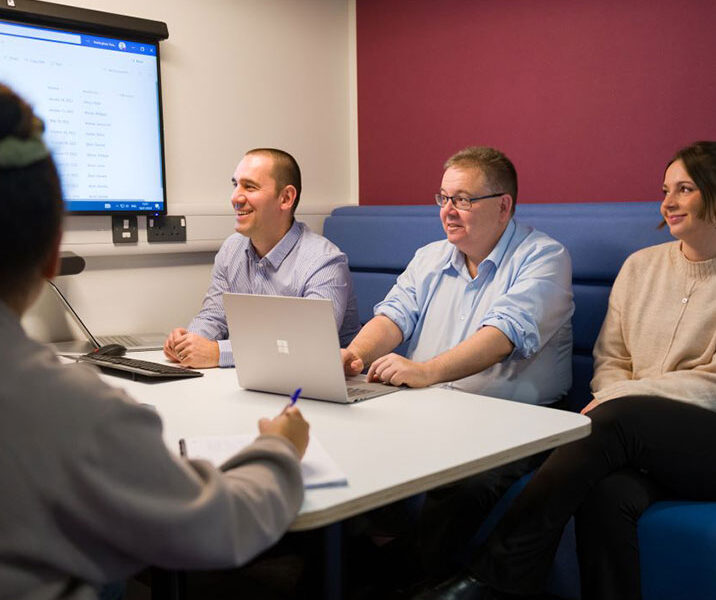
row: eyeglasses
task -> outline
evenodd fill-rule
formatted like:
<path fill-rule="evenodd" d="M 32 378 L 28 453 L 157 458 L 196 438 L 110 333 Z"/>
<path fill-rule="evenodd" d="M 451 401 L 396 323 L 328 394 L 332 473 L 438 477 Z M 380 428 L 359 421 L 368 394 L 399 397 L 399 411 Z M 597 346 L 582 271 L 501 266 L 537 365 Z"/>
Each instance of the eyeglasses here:
<path fill-rule="evenodd" d="M 456 209 L 463 211 L 467 211 L 471 210 L 472 204 L 478 201 L 485 199 L 498 197 L 504 195 L 504 192 L 501 192 L 472 198 L 468 198 L 452 196 L 448 196 L 440 194 L 435 194 L 435 199 L 438 206 L 443 207 L 450 201 Z"/>

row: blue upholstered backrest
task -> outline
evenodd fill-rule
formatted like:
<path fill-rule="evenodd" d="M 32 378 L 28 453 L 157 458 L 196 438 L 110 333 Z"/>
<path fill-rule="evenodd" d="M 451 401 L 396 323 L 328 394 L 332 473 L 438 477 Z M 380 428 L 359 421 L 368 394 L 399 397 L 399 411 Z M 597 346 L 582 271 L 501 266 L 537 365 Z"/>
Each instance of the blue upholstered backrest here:
<path fill-rule="evenodd" d="M 614 279 L 626 257 L 638 249 L 671 240 L 667 229 L 657 230 L 660 219 L 658 202 L 618 203 L 542 204 L 517 204 L 516 218 L 548 234 L 565 245 L 572 257 L 575 306 L 574 318 L 573 385 L 568 401 L 572 408 L 580 408 L 589 398 L 589 384 L 592 374 L 592 349 L 606 312 L 608 296 Z M 324 223 L 324 235 L 338 245 L 348 256 L 357 296 L 361 323 L 371 319 L 373 305 L 383 298 L 419 247 L 444 237 L 437 206 L 423 205 L 398 206 L 354 206 L 335 209 Z"/>

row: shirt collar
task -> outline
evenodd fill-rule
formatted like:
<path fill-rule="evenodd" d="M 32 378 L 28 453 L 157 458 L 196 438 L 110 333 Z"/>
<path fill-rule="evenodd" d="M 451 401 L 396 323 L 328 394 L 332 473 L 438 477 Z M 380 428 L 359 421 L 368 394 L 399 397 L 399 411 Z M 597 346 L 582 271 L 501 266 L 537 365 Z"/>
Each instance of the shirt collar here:
<path fill-rule="evenodd" d="M 516 229 L 516 225 L 513 218 L 511 218 L 505 230 L 492 250 L 485 259 L 478 264 L 478 274 L 483 270 L 483 265 L 492 264 L 496 270 L 498 268 L 514 235 Z M 461 273 L 464 268 L 466 273 L 467 271 L 464 254 L 454 246 L 449 261 L 443 269 L 452 268 Z"/>
<path fill-rule="evenodd" d="M 263 258 L 259 258 L 252 244 L 249 242 L 246 252 L 254 262 L 259 262 L 263 260 L 271 265 L 274 269 L 278 269 L 281 264 L 291 251 L 298 241 L 302 233 L 302 229 L 301 225 L 298 221 L 294 220 L 291 227 L 281 239 Z"/>
<path fill-rule="evenodd" d="M 490 261 L 497 268 L 500 266 L 508 247 L 514 235 L 516 229 L 516 225 L 513 218 L 511 218 L 499 241 L 490 253 L 482 262 Z"/>

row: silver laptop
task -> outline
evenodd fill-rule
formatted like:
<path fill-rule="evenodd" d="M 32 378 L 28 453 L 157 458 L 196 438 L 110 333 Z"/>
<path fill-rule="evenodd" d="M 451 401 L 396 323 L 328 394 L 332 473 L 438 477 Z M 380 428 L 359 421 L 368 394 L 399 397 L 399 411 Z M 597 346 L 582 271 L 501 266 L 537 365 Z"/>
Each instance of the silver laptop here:
<path fill-rule="evenodd" d="M 136 334 L 101 336 L 94 336 L 89 330 L 69 302 L 53 282 L 48 281 L 67 311 L 88 340 L 74 340 L 52 344 L 56 352 L 62 354 L 84 354 L 107 344 L 119 344 L 125 346 L 129 351 L 162 350 L 167 335 L 160 333 Z"/>
<path fill-rule="evenodd" d="M 223 297 L 239 385 L 247 389 L 290 395 L 298 388 L 302 388 L 301 397 L 343 403 L 350 403 L 394 392 L 400 388 L 378 383 L 367 383 L 364 376 L 346 379 L 341 362 L 339 339 L 331 301 L 327 299 L 302 298 L 224 293 Z"/>

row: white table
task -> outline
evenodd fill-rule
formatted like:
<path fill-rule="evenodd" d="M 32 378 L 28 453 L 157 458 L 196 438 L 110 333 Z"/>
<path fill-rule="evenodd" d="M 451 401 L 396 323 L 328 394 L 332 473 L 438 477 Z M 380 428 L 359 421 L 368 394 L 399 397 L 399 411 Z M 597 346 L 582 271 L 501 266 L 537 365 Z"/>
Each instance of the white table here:
<path fill-rule="evenodd" d="M 407 389 L 351 405 L 300 399 L 297 404 L 311 426 L 311 433 L 317 437 L 347 475 L 348 486 L 308 490 L 298 516 L 290 528 L 293 532 L 332 525 L 355 515 L 586 436 L 590 433 L 591 421 L 583 415 L 439 388 Z M 137 401 L 153 406 L 164 420 L 164 440 L 172 451 L 178 452 L 178 442 L 182 437 L 257 432 L 258 418 L 276 415 L 287 403 L 286 397 L 240 389 L 234 369 L 208 369 L 201 378 L 148 383 L 109 376 L 104 377 L 109 384 L 125 388 Z M 340 597 L 339 528 L 328 527 L 326 541 L 333 547 L 326 550 L 326 571 L 334 575 L 327 579 L 325 596 Z M 164 362 L 162 352 L 132 353 L 132 357 Z"/>
<path fill-rule="evenodd" d="M 582 415 L 439 388 L 428 388 L 419 390 L 403 389 L 391 394 L 350 405 L 300 399 L 297 405 L 311 425 L 311 433 L 317 436 L 348 477 L 348 486 L 309 490 L 292 530 L 317 528 L 514 460 L 587 436 L 590 431 L 590 420 Z M 201 378 L 148 383 L 108 376 L 104 378 L 112 385 L 123 387 L 138 401 L 154 406 L 164 421 L 164 438 L 169 448 L 178 452 L 178 439 L 188 436 L 256 432 L 259 417 L 276 415 L 287 403 L 286 397 L 244 390 L 239 387 L 234 369 L 207 369 Z M 163 361 L 159 352 L 133 353 L 132 357 Z"/>

